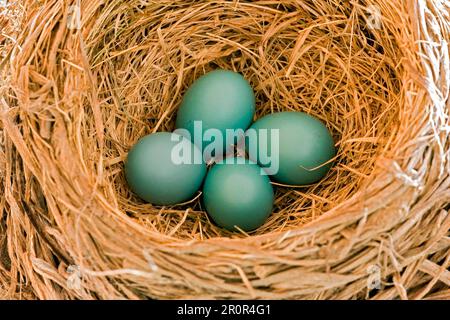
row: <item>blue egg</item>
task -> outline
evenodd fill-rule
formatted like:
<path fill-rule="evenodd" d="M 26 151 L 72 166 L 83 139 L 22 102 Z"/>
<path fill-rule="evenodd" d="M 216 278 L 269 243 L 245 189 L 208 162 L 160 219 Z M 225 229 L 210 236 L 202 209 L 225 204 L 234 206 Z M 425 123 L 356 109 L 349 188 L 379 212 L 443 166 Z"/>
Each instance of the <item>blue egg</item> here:
<path fill-rule="evenodd" d="M 332 166 L 332 161 L 336 154 L 335 145 L 330 131 L 319 119 L 302 112 L 281 112 L 267 115 L 255 122 L 247 132 L 246 145 L 252 159 L 262 166 L 271 168 L 271 178 L 280 183 L 290 185 L 307 185 L 317 182 L 326 175 Z"/>
<path fill-rule="evenodd" d="M 221 147 L 216 148 L 218 152 L 228 152 L 237 140 L 225 130 L 229 129 L 245 131 L 250 125 L 253 119 L 255 112 L 255 96 L 252 88 L 247 80 L 240 74 L 232 71 L 219 69 L 205 74 L 194 82 L 185 94 L 178 112 L 176 122 L 176 128 L 188 130 L 189 138 L 203 150 L 213 142 Z M 222 137 L 221 141 L 216 140 L 214 133 L 219 133 Z M 200 130 L 195 131 L 195 123 L 202 126 Z M 204 137 L 208 132 L 214 135 Z"/>
<path fill-rule="evenodd" d="M 191 199 L 200 188 L 206 174 L 206 166 L 203 160 L 199 149 L 186 138 L 173 133 L 162 132 L 149 135 L 142 138 L 133 146 L 128 155 L 125 165 L 126 178 L 129 186 L 140 198 L 156 205 L 174 205 Z"/>
<path fill-rule="evenodd" d="M 213 166 L 206 178 L 203 189 L 203 200 L 206 210 L 217 225 L 232 231 L 237 231 L 236 226 L 245 231 L 250 231 L 262 226 L 272 212 L 274 200 L 274 191 L 269 179 L 264 170 L 252 161 L 241 158 L 230 158 L 225 161 Z"/>

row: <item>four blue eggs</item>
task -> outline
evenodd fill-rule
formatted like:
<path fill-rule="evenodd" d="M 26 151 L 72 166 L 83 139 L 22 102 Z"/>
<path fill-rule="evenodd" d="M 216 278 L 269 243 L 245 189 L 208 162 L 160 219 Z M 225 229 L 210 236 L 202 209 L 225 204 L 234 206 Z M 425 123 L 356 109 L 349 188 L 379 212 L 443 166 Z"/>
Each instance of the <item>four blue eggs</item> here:
<path fill-rule="evenodd" d="M 270 180 L 287 185 L 304 185 L 316 182 L 325 176 L 330 169 L 335 153 L 334 141 L 326 126 L 318 119 L 301 112 L 284 112 L 267 115 L 252 124 L 255 114 L 255 96 L 251 85 L 241 74 L 227 70 L 216 70 L 204 75 L 195 81 L 185 93 L 176 118 L 176 129 L 173 134 L 165 132 L 155 133 L 142 138 L 131 149 L 125 162 L 125 176 L 131 190 L 142 199 L 155 205 L 176 205 L 193 199 L 203 184 L 202 202 L 211 219 L 219 226 L 232 231 L 251 231 L 263 225 L 272 212 L 274 200 L 274 191 Z M 235 148 L 243 142 L 247 158 L 233 156 Z M 207 162 L 216 162 L 207 173 Z"/>

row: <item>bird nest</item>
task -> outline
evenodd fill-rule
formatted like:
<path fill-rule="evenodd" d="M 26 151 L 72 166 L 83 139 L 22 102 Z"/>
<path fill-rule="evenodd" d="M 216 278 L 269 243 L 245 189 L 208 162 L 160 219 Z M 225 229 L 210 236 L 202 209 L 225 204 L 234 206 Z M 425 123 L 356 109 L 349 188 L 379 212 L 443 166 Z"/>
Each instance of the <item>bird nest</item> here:
<path fill-rule="evenodd" d="M 449 218 L 447 205 L 450 199 L 449 82 L 449 9 L 443 2 L 419 0 L 399 1 L 375 0 L 344 2 L 336 0 L 306 1 L 97 1 L 56 1 L 41 3 L 30 0 L 20 0 L 24 13 L 21 30 L 9 48 L 3 64 L 9 78 L 1 86 L 0 152 L 1 184 L 5 191 L 0 197 L 0 283 L 6 297 L 103 299 L 112 298 L 220 298 L 293 299 L 406 298 L 449 297 Z M 127 153 L 140 137 L 153 132 L 174 130 L 176 112 L 186 88 L 200 76 L 219 67 L 239 72 L 252 84 L 256 95 L 256 118 L 278 111 L 302 111 L 321 119 L 335 136 L 337 154 L 334 166 L 321 182 L 305 187 L 276 186 L 274 212 L 263 226 L 250 233 L 224 231 L 212 223 L 201 204 L 201 193 L 187 203 L 160 208 L 139 200 L 126 185 L 123 169 Z"/>

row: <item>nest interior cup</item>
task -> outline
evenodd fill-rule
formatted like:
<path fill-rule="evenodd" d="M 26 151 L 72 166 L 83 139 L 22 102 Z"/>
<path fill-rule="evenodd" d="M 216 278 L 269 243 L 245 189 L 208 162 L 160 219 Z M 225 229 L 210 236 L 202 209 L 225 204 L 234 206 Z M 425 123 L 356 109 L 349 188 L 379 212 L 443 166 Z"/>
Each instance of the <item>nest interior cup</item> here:
<path fill-rule="evenodd" d="M 351 4 L 338 1 L 76 1 L 72 4 L 57 0 L 39 4 L 32 1 L 22 1 L 26 9 L 22 29 L 10 54 L 10 81 L 2 87 L 2 154 L 4 197 L 2 218 L 9 268 L 0 263 L 14 289 L 24 276 L 31 296 L 42 298 L 342 298 L 368 298 L 368 267 L 379 268 L 387 289 L 372 294 L 377 298 L 406 297 L 401 287 L 420 288 L 407 293 L 419 298 L 435 293 L 442 281 L 432 288 L 420 290 L 423 279 L 441 279 L 430 265 L 441 263 L 450 244 L 442 240 L 448 232 L 450 221 L 445 206 L 449 201 L 448 79 L 448 9 L 427 1 L 356 1 Z M 300 188 L 276 187 L 274 212 L 263 226 L 248 234 L 228 232 L 212 224 L 198 197 L 178 206 L 158 207 L 141 201 L 128 189 L 122 168 L 130 147 L 148 133 L 174 130 L 177 109 L 187 88 L 202 74 L 220 68 L 239 72 L 251 83 L 256 95 L 256 118 L 278 111 L 302 111 L 321 119 L 333 134 L 337 152 L 335 163 L 326 177 L 318 183 Z"/>

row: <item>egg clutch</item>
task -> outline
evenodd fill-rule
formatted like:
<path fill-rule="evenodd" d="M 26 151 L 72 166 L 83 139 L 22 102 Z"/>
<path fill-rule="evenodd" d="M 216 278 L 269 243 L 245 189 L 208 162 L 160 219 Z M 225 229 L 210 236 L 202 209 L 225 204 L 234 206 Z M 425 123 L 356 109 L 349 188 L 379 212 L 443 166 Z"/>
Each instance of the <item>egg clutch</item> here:
<path fill-rule="evenodd" d="M 336 153 L 333 139 L 328 129 L 319 119 L 302 112 L 282 112 L 269 114 L 252 123 L 255 115 L 255 95 L 248 81 L 239 73 L 220 69 L 208 73 L 196 80 L 188 89 L 184 96 L 176 118 L 176 130 L 172 132 L 160 132 L 148 135 L 140 139 L 131 149 L 125 162 L 125 175 L 130 189 L 142 199 L 155 205 L 174 205 L 190 201 L 202 187 L 202 200 L 207 213 L 218 226 L 234 231 L 238 228 L 245 231 L 251 231 L 263 225 L 272 212 L 274 201 L 274 191 L 271 180 L 280 184 L 295 186 L 307 185 L 317 182 L 325 176 L 330 169 Z M 208 171 L 208 164 L 212 164 Z"/>

